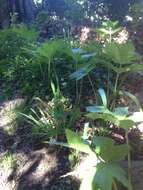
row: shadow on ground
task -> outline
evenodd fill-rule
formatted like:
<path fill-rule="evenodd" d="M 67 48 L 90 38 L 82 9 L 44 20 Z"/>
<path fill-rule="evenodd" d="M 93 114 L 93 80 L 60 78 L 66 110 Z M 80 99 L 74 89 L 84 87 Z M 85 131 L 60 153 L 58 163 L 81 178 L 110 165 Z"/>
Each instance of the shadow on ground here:
<path fill-rule="evenodd" d="M 67 150 L 60 149 L 56 147 L 52 148 L 45 147 L 45 146 L 38 143 L 36 139 L 29 138 L 24 139 L 24 138 L 17 135 L 13 136 L 10 136 L 1 129 L 0 132 L 0 152 L 1 158 L 5 156 L 9 151 L 16 159 L 16 165 L 12 168 L 0 168 L 1 179 L 0 180 L 0 187 L 4 190 L 47 190 L 45 189 L 52 190 L 74 190 L 78 189 L 78 183 L 76 180 L 69 178 L 59 178 L 63 175 L 70 171 L 70 165 L 68 161 L 68 154 Z"/>
<path fill-rule="evenodd" d="M 78 189 L 78 183 L 75 179 L 67 178 L 62 178 L 60 177 L 70 171 L 70 165 L 68 161 L 68 153 L 66 149 L 61 149 L 58 147 L 48 147 L 40 143 L 42 139 L 41 139 L 32 135 L 31 130 L 31 126 L 24 122 L 18 126 L 16 124 L 16 132 L 12 134 L 7 131 L 7 127 L 13 127 L 12 122 L 6 121 L 7 117 L 7 113 L 9 112 L 9 108 L 5 110 L 6 114 L 0 114 L 0 120 L 1 118 L 0 127 L 0 159 L 1 161 L 5 158 L 7 154 L 11 154 L 15 160 L 15 165 L 12 167 L 4 167 L 0 166 L 0 189 L 7 190 L 74 190 Z M 6 166 L 8 161 L 6 159 L 5 164 Z"/>

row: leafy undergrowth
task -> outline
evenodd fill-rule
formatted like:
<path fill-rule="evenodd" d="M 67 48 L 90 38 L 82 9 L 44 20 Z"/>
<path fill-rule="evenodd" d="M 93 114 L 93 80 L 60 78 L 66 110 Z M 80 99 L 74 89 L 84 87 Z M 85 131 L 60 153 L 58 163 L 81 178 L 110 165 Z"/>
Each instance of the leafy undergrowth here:
<path fill-rule="evenodd" d="M 143 69 L 142 56 L 137 53 L 135 47 L 131 41 L 120 43 L 116 41 L 117 34 L 122 28 L 118 26 L 118 22 L 106 21 L 97 32 L 103 41 L 94 41 L 76 45 L 68 39 L 53 39 L 39 43 L 37 39 L 38 35 L 36 31 L 20 24 L 0 31 L 1 50 L 0 59 L 1 87 L 0 128 L 0 171 L 2 176 L 0 186 L 3 189 L 10 188 L 14 190 L 38 189 L 59 190 L 111 190 L 124 189 L 133 190 L 132 185 L 132 161 L 142 159 L 142 139 L 143 134 L 142 125 L 143 120 L 142 97 L 142 85 L 136 84 L 142 82 L 141 76 Z M 127 169 L 120 166 L 127 160 Z M 92 160 L 85 161 L 87 154 Z M 135 183 L 133 188 L 138 189 Z"/>
<path fill-rule="evenodd" d="M 4 102 L 1 105 L 1 114 L 0 142 L 0 146 L 1 150 L 0 155 L 1 161 L 0 167 L 1 181 L 0 185 L 1 189 L 26 190 L 26 189 L 39 190 L 43 189 L 46 190 L 78 190 L 80 184 L 79 179 L 82 177 L 78 175 L 81 173 L 83 174 L 84 169 L 91 160 L 87 159 L 83 154 L 79 158 L 76 154 L 72 154 L 72 159 L 69 160 L 69 151 L 65 148 L 46 146 L 45 144 L 41 144 L 41 137 L 33 135 L 31 125 L 29 125 L 24 121 L 20 121 L 20 125 L 18 128 L 15 124 L 16 117 L 18 117 L 17 113 L 24 111 L 24 106 L 20 106 L 24 104 L 23 98 L 22 101 L 18 99 L 14 101 Z M 141 159 L 142 155 L 139 149 L 139 143 L 140 131 L 132 130 L 134 131 L 130 133 L 130 137 L 133 143 L 133 147 L 135 147 L 133 153 L 133 158 L 137 160 Z M 124 131 L 116 129 L 114 130 L 112 129 L 110 136 L 120 143 L 124 143 Z M 76 159 L 80 163 L 82 164 L 78 164 L 77 175 L 72 176 L 62 177 L 67 173 L 71 172 L 71 166 L 73 166 L 77 163 Z M 82 125 L 87 120 L 83 116 L 76 125 L 78 131 L 82 132 Z M 142 171 L 139 171 L 140 167 L 140 162 L 139 165 L 135 164 L 134 169 L 135 173 L 139 172 L 142 177 Z M 10 122 L 6 122 L 4 127 L 2 122 L 2 118 L 8 119 L 9 117 Z M 87 102 L 92 102 L 89 97 Z M 103 130 L 103 135 L 107 132 Z M 16 130 L 11 130 L 12 128 L 16 128 Z M 138 181 L 138 185 L 142 186 L 141 185 Z M 20 118 L 17 119 L 18 123 Z M 127 165 L 123 166 L 127 168 Z M 137 185 L 135 180 L 135 185 Z M 122 139 L 120 142 L 120 138 Z"/>

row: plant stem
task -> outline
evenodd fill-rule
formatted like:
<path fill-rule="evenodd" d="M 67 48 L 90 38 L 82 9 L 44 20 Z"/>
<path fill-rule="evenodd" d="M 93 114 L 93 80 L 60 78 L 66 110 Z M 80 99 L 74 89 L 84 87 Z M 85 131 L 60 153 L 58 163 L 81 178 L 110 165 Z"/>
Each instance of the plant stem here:
<path fill-rule="evenodd" d="M 109 43 L 113 42 L 112 41 L 112 29 L 110 27 L 109 31 L 110 29 L 109 39 Z"/>
<path fill-rule="evenodd" d="M 88 73 L 88 78 L 92 88 L 95 98 L 96 98 L 96 92 L 94 86 L 94 85 L 91 78 L 89 74 Z"/>
<path fill-rule="evenodd" d="M 131 155 L 129 150 L 128 155 L 128 176 L 129 186 L 129 190 L 133 190 L 132 186 L 132 182 L 131 171 L 132 166 L 131 165 Z M 126 142 L 129 147 L 129 142 L 128 131 L 126 133 Z"/>
<path fill-rule="evenodd" d="M 109 93 L 110 79 L 110 70 L 108 65 L 107 81 L 107 97 L 109 100 Z M 109 41 L 110 44 L 112 41 L 112 35 L 111 28 L 110 28 Z"/>
<path fill-rule="evenodd" d="M 114 92 L 116 95 L 118 83 L 119 77 L 120 76 L 118 72 L 117 74 L 114 87 Z"/>
<path fill-rule="evenodd" d="M 107 80 L 107 97 L 109 100 L 109 91 L 110 79 L 110 70 L 108 66 Z"/>
<path fill-rule="evenodd" d="M 51 79 L 51 60 L 49 58 L 48 65 L 48 78 L 50 82 Z"/>
<path fill-rule="evenodd" d="M 113 186 L 114 190 L 118 190 L 117 184 L 116 183 L 114 179 L 113 184 Z"/>
<path fill-rule="evenodd" d="M 78 87 L 78 82 L 79 81 L 75 80 L 75 84 L 76 96 L 76 100 L 75 101 L 77 105 L 78 103 L 79 92 Z M 79 70 L 78 69 L 78 63 L 76 59 L 75 61 L 75 71 Z"/>
<path fill-rule="evenodd" d="M 79 92 L 78 99 L 78 103 L 79 105 L 80 101 L 82 93 L 83 83 L 83 79 L 81 79 Z"/>

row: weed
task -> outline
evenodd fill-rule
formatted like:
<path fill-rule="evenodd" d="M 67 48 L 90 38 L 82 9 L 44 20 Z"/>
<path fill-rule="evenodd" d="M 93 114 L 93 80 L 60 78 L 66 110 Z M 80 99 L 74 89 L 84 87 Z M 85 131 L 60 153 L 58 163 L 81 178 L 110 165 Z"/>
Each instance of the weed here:
<path fill-rule="evenodd" d="M 0 161 L 0 166 L 5 169 L 8 170 L 9 169 L 13 169 L 16 165 L 16 160 L 15 156 L 11 153 L 7 153 L 7 155 L 6 153 Z"/>

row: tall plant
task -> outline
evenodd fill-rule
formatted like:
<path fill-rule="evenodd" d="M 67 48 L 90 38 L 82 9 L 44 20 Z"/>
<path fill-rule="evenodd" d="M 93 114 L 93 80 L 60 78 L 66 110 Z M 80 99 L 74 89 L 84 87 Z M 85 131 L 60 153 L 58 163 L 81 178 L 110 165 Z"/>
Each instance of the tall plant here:
<path fill-rule="evenodd" d="M 141 117 L 139 121 L 139 117 L 143 114 L 141 107 L 138 101 L 134 96 L 129 93 L 126 92 L 125 94 L 135 101 L 134 102 L 140 107 L 140 112 L 135 113 L 136 117 L 133 115 L 135 114 L 131 115 L 130 114 L 128 110 L 128 107 L 118 107 L 113 109 L 115 110 L 112 111 L 108 109 L 108 107 L 106 95 L 104 90 L 103 89 L 99 89 L 98 91 L 102 100 L 102 106 L 93 106 L 87 107 L 87 111 L 89 112 L 87 115 L 87 117 L 93 120 L 101 119 L 102 120 L 111 122 L 115 127 L 121 128 L 125 130 L 126 143 L 128 146 L 129 148 L 129 141 L 128 134 L 130 130 L 135 124 L 137 122 L 141 122 Z M 131 158 L 130 151 L 128 151 L 128 172 L 129 186 L 129 190 L 132 190 L 131 175 Z"/>
<path fill-rule="evenodd" d="M 107 43 L 105 47 L 101 47 L 103 48 L 99 50 L 101 51 L 94 51 L 94 55 L 88 58 L 87 62 L 81 65 L 79 69 L 71 75 L 71 78 L 73 78 L 77 80 L 81 80 L 83 77 L 87 77 L 92 73 L 93 77 L 96 72 L 96 70 L 100 67 L 104 68 L 106 69 L 108 74 L 115 76 L 115 79 L 113 80 L 110 79 L 110 82 L 108 81 L 109 79 L 108 75 L 106 80 L 108 85 L 106 86 L 107 90 L 109 87 L 110 91 L 110 97 L 114 98 L 115 99 L 117 95 L 119 90 L 122 86 L 123 82 L 126 80 L 127 74 L 136 72 L 141 71 L 143 70 L 143 65 L 136 63 L 140 61 L 140 57 L 135 51 L 133 44 L 129 42 L 124 44 L 118 44 L 114 42 L 110 42 L 112 43 Z M 102 74 L 99 76 L 103 75 L 103 73 L 99 73 Z M 97 89 L 94 89 L 94 93 L 95 91 Z M 108 94 L 107 92 L 108 96 L 109 98 L 109 92 Z M 101 82 L 104 83 L 105 81 Z"/>

